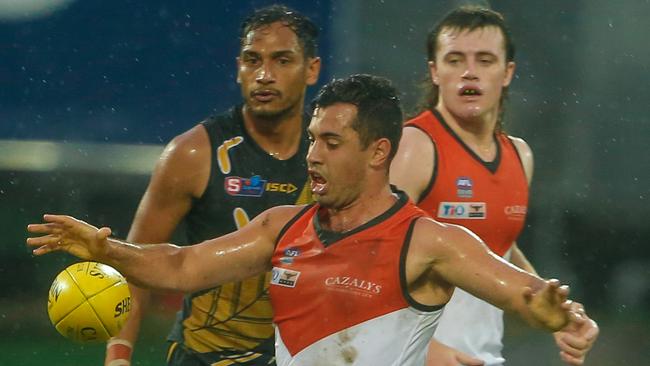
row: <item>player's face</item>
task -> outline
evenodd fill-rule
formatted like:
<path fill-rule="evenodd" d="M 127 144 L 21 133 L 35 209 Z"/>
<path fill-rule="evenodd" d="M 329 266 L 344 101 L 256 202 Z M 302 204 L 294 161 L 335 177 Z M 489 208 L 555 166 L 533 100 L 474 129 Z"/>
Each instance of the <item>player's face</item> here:
<path fill-rule="evenodd" d="M 439 98 L 438 107 L 446 110 L 459 119 L 494 118 L 498 115 L 503 88 L 510 84 L 514 70 L 514 63 L 505 61 L 505 45 L 502 31 L 497 27 L 491 26 L 470 31 L 465 30 L 460 31 L 449 29 L 443 29 L 439 36 L 435 62 L 430 62 L 430 69 L 432 80 L 439 88 Z"/>
<path fill-rule="evenodd" d="M 317 58 L 305 58 L 297 36 L 292 29 L 280 22 L 276 22 L 250 31 L 245 40 L 237 61 L 238 67 L 237 80 L 241 87 L 242 94 L 247 111 L 259 117 L 276 117 L 292 112 L 301 112 L 306 86 L 314 84 L 317 80 L 321 61 Z"/>
<path fill-rule="evenodd" d="M 307 158 L 309 172 L 312 183 L 311 188 L 314 199 L 325 207 L 337 209 L 345 208 L 351 204 L 358 198 L 362 191 L 369 160 L 372 154 L 369 148 L 364 149 L 359 139 L 359 135 L 351 126 L 356 117 L 357 109 L 355 105 L 344 103 L 338 103 L 327 107 L 316 109 L 309 126 L 310 146 Z"/>

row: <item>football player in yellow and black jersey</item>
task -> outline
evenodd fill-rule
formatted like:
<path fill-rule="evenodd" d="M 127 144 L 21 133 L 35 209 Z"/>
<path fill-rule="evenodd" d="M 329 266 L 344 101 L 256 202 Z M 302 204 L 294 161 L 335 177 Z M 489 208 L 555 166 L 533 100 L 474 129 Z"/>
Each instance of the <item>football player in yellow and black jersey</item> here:
<path fill-rule="evenodd" d="M 316 84 L 320 69 L 320 60 L 317 56 L 317 27 L 306 17 L 284 6 L 274 5 L 255 12 L 244 21 L 241 28 L 237 80 L 241 88 L 243 103 L 218 116 L 209 118 L 171 141 L 162 153 L 138 209 L 128 237 L 130 241 L 141 243 L 166 243 L 180 222 L 185 219 L 189 243 L 196 243 L 234 231 L 266 209 L 277 205 L 306 203 L 311 199 L 305 162 L 308 146 L 304 108 L 306 86 Z M 171 344 L 167 357 L 168 365 L 179 366 L 210 365 L 274 365 L 272 314 L 267 292 L 269 279 L 266 274 L 241 282 L 231 283 L 206 291 L 186 295 L 170 337 Z M 150 293 L 131 285 L 135 304 L 127 326 L 107 346 L 106 365 L 130 365 L 131 354 Z"/>

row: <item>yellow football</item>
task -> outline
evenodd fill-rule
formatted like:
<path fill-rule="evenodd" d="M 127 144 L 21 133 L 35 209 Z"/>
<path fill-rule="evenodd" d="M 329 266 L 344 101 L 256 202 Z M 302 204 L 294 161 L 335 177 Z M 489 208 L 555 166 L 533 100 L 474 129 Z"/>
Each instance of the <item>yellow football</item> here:
<path fill-rule="evenodd" d="M 131 296 L 126 280 L 119 272 L 110 266 L 95 262 L 81 262 L 69 266 L 57 275 L 49 290 L 48 303 L 48 315 L 56 330 L 65 337 L 78 342 L 104 341 L 117 334 L 127 320 L 131 307 Z"/>

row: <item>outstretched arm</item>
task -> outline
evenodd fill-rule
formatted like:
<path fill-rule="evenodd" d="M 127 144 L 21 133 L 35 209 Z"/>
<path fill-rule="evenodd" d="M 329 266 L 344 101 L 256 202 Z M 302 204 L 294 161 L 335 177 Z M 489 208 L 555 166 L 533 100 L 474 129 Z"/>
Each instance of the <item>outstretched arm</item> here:
<path fill-rule="evenodd" d="M 111 265 L 126 276 L 128 280 L 144 287 L 166 290 L 189 292 L 212 287 L 229 282 L 240 281 L 268 270 L 276 239 L 281 229 L 297 211 L 300 207 L 285 206 L 269 209 L 261 214 L 243 228 L 233 233 L 192 246 L 184 247 L 168 244 L 141 246 L 110 238 L 111 230 L 106 227 L 99 229 L 73 217 L 57 215 L 44 215 L 45 224 L 32 224 L 28 226 L 28 232 L 43 234 L 42 236 L 27 238 L 27 245 L 35 247 L 34 254 L 40 255 L 55 251 L 64 251 L 83 259 L 94 260 Z"/>
<path fill-rule="evenodd" d="M 456 286 L 502 309 L 515 312 L 531 325 L 553 331 L 561 329 L 569 322 L 571 314 L 570 310 L 571 302 L 567 300 L 568 288 L 559 284 L 556 280 L 545 280 L 515 267 L 489 251 L 476 235 L 459 226 L 439 223 L 429 218 L 420 218 L 415 226 L 407 258 L 407 278 L 414 283 L 424 275 L 432 279 L 431 291 L 413 291 L 423 303 L 435 304 L 448 301 L 451 292 L 440 290 Z"/>

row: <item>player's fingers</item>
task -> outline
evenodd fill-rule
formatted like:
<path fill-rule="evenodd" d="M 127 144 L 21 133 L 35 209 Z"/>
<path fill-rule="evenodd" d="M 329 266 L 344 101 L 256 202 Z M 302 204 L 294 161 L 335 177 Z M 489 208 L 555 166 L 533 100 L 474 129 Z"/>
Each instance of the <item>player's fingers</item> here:
<path fill-rule="evenodd" d="M 33 254 L 38 256 L 41 255 L 49 253 L 55 251 L 59 250 L 59 248 L 58 246 L 48 245 L 44 245 L 42 246 L 37 248 L 32 251 Z"/>
<path fill-rule="evenodd" d="M 44 221 L 58 224 L 66 228 L 78 228 L 79 224 L 88 225 L 88 224 L 81 220 L 79 220 L 71 216 L 64 215 L 45 214 L 43 217 Z"/>
<path fill-rule="evenodd" d="M 71 217 L 69 216 L 64 215 L 48 214 L 44 214 L 43 216 L 43 220 L 47 222 L 64 224 L 65 223 L 70 221 Z"/>
<path fill-rule="evenodd" d="M 57 233 L 61 231 L 60 225 L 56 224 L 48 223 L 44 224 L 29 224 L 27 227 L 27 231 L 33 233 Z"/>
<path fill-rule="evenodd" d="M 573 303 L 573 310 L 580 313 L 585 313 L 584 306 L 582 303 L 575 301 Z"/>
<path fill-rule="evenodd" d="M 560 286 L 560 281 L 557 279 L 550 279 L 546 281 L 548 285 L 548 288 L 553 290 L 559 288 Z"/>
<path fill-rule="evenodd" d="M 574 357 L 583 357 L 586 353 L 589 347 L 589 342 L 582 338 L 569 334 L 563 334 L 561 338 L 556 342 L 560 350 Z"/>
<path fill-rule="evenodd" d="M 32 246 L 54 245 L 58 245 L 60 242 L 60 237 L 57 235 L 53 234 L 49 234 L 44 236 L 27 238 L 26 243 L 27 245 Z"/>
<path fill-rule="evenodd" d="M 571 355 L 561 351 L 560 353 L 560 357 L 562 361 L 569 365 L 574 366 L 580 366 L 584 364 L 584 356 L 580 357 L 575 357 Z"/>
<path fill-rule="evenodd" d="M 586 319 L 585 324 L 586 322 L 586 326 L 589 326 L 589 329 L 585 333 L 584 338 L 588 340 L 589 342 L 593 343 L 599 334 L 599 328 L 596 322 L 591 319 Z"/>
<path fill-rule="evenodd" d="M 569 326 L 573 327 L 574 328 L 580 328 L 584 324 L 586 320 L 583 314 L 574 311 L 572 308 L 570 301 L 566 302 L 562 304 L 563 309 L 567 310 L 569 317 L 570 322 Z"/>

